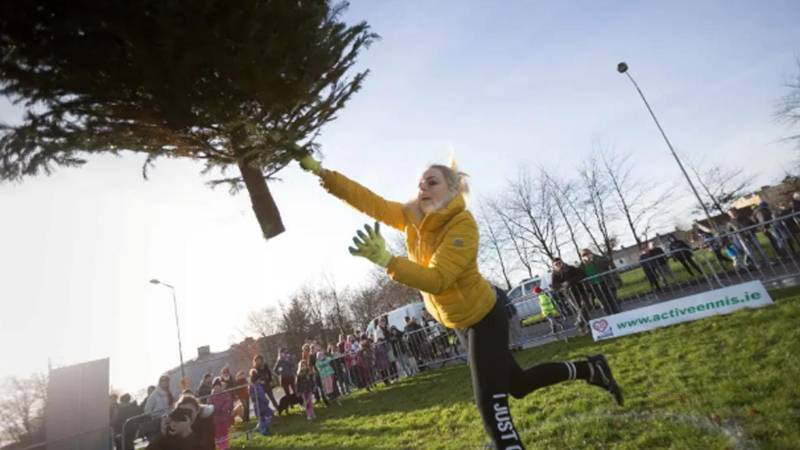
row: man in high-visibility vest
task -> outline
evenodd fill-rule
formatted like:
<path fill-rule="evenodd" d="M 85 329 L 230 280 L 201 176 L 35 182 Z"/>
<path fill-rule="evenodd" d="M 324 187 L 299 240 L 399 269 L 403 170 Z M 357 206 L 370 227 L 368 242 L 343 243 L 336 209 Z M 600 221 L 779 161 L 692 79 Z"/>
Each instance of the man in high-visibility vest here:
<path fill-rule="evenodd" d="M 546 318 L 550 325 L 551 331 L 554 335 L 556 332 L 556 324 L 563 331 L 566 329 L 562 318 L 551 297 L 538 286 L 536 286 L 533 291 L 538 297 L 539 304 L 541 309 L 542 316 Z"/>

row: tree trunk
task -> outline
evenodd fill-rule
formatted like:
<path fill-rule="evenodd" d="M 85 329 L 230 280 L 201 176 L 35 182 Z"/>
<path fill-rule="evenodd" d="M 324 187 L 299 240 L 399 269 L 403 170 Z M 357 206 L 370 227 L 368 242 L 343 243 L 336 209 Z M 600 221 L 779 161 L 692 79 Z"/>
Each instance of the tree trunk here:
<path fill-rule="evenodd" d="M 251 199 L 252 207 L 262 231 L 264 238 L 269 239 L 276 236 L 285 231 L 279 211 L 275 202 L 269 190 L 265 179 L 261 171 L 248 165 L 243 161 L 239 161 L 238 165 L 243 179 Z"/>

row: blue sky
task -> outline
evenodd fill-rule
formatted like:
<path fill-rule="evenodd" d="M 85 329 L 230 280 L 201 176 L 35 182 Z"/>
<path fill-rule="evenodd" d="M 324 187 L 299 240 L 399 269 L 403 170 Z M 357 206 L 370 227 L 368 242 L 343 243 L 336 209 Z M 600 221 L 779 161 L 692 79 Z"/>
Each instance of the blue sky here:
<path fill-rule="evenodd" d="M 372 70 L 363 88 L 320 137 L 326 163 L 390 198 L 404 200 L 414 195 L 417 176 L 428 162 L 444 161 L 453 150 L 463 170 L 470 173 L 474 199 L 494 194 L 522 167 L 541 166 L 568 177 L 596 142 L 633 154 L 640 173 L 661 183 L 680 183 L 679 172 L 632 85 L 614 69 L 620 60 L 627 61 L 679 153 L 690 160 L 747 168 L 761 184 L 776 181 L 797 157 L 792 145 L 779 140 L 791 132 L 772 118 L 775 104 L 787 91 L 783 83 L 797 71 L 796 59 L 800 53 L 800 3 L 794 1 L 742 2 L 378 2 L 353 1 L 346 20 L 367 20 L 382 38 L 361 56 L 358 66 Z M 177 286 L 185 354 L 192 356 L 197 346 L 210 344 L 215 352 L 241 337 L 248 311 L 277 303 L 302 284 L 316 282 L 324 273 L 342 286 L 360 285 L 371 266 L 347 254 L 350 235 L 367 219 L 326 194 L 311 176 L 291 166 L 272 187 L 289 231 L 266 243 L 261 238 L 246 195 L 231 197 L 223 190 L 208 190 L 198 164 L 188 161 L 159 161 L 148 182 L 141 179 L 141 155 L 93 158 L 84 168 L 59 170 L 53 175 L 0 186 L 0 234 L 6 238 L 0 257 L 2 315 L 0 319 L 0 351 L 8 358 L 0 376 L 46 370 L 48 358 L 57 366 L 110 355 L 112 384 L 133 391 L 154 381 L 160 372 L 178 363 L 169 291 L 146 282 L 157 277 Z M 1 120 L 15 121 L 21 112 L 0 102 Z M 685 214 L 681 201 L 672 207 L 676 217 Z"/>

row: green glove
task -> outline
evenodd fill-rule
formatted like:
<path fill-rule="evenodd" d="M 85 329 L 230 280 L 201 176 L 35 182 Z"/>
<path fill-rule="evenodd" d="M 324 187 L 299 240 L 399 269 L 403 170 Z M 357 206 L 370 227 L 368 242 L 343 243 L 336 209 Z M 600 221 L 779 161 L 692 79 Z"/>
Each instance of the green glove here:
<path fill-rule="evenodd" d="M 368 225 L 364 226 L 366 233 L 358 229 L 357 236 L 352 239 L 356 247 L 349 247 L 348 249 L 352 255 L 363 257 L 383 267 L 387 266 L 394 256 L 386 250 L 385 242 L 383 238 L 380 234 L 379 223 L 375 221 L 374 229 Z"/>
<path fill-rule="evenodd" d="M 317 160 L 309 153 L 304 156 L 298 160 L 301 168 L 316 175 L 320 174 L 322 170 L 321 162 Z"/>

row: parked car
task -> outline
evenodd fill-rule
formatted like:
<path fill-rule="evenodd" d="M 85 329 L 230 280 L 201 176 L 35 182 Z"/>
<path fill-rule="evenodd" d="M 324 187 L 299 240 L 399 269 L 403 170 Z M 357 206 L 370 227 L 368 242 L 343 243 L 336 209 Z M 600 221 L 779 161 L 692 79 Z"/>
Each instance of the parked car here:
<path fill-rule="evenodd" d="M 545 291 L 549 291 L 550 275 L 549 273 L 542 276 L 536 276 L 522 280 L 519 284 L 510 290 L 507 294 L 516 311 L 516 316 L 515 320 L 521 321 L 523 325 L 538 323 L 541 318 L 541 308 L 539 304 L 538 298 L 533 291 L 535 287 L 539 287 Z"/>
<path fill-rule="evenodd" d="M 518 285 L 510 290 L 507 295 L 512 302 L 516 302 L 525 299 L 534 297 L 533 289 L 537 286 L 546 291 L 549 287 L 550 278 L 549 274 L 543 277 L 538 275 L 521 281 Z"/>

